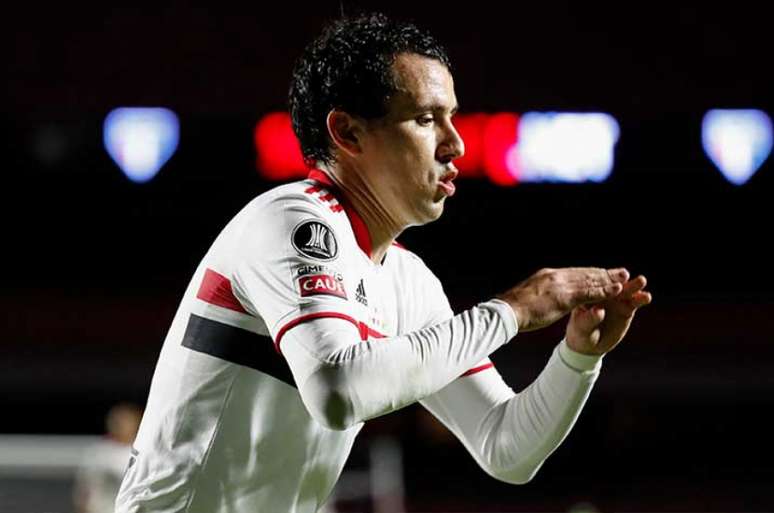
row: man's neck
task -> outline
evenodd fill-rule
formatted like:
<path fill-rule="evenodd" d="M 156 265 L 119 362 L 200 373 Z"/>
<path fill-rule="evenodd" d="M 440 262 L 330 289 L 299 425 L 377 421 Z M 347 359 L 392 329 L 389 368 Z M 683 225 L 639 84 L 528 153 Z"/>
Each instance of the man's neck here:
<path fill-rule="evenodd" d="M 326 166 L 318 165 L 319 169 L 325 172 L 334 183 L 343 196 L 343 200 L 360 216 L 365 224 L 369 235 L 371 244 L 370 259 L 375 263 L 381 263 L 387 251 L 401 232 L 407 227 L 387 206 L 383 200 L 375 191 L 375 187 L 356 169 L 344 168 L 340 165 Z"/>

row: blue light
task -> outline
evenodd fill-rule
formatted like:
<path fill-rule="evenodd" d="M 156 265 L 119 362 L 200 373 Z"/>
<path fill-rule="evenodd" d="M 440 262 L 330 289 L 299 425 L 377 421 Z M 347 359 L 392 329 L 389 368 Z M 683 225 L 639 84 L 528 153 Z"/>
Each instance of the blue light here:
<path fill-rule="evenodd" d="M 772 149 L 772 121 L 765 112 L 753 109 L 716 109 L 706 112 L 702 122 L 702 143 L 706 154 L 728 181 L 736 185 L 742 185 L 747 182 L 767 159 Z"/>
<path fill-rule="evenodd" d="M 103 130 L 103 140 L 107 152 L 130 180 L 136 183 L 144 183 L 150 181 L 175 152 L 179 141 L 179 121 L 174 112 L 164 108 L 117 108 L 110 112 L 104 121 Z"/>
<path fill-rule="evenodd" d="M 579 183 L 590 181 L 599 183 L 605 181 L 611 173 L 614 165 L 614 149 L 620 134 L 619 125 L 613 116 L 603 113 L 528 112 L 521 116 L 518 131 L 518 141 L 507 157 L 509 168 L 518 174 L 519 180 L 523 182 L 556 182 Z"/>

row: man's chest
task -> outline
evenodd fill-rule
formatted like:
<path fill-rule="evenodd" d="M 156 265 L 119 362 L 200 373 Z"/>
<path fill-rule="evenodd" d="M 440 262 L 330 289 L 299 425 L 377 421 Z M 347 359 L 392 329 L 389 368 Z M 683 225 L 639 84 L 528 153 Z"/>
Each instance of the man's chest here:
<path fill-rule="evenodd" d="M 372 336 L 394 336 L 416 329 L 413 321 L 420 305 L 416 302 L 416 295 L 411 276 L 395 268 L 376 266 L 358 266 L 352 270 L 348 285 L 348 292 L 349 300 L 360 321 L 366 324 Z"/>

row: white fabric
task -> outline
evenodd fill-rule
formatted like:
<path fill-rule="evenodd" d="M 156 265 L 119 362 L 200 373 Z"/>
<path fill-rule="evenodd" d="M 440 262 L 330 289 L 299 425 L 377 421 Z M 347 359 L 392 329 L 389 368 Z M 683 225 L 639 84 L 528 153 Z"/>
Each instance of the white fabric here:
<path fill-rule="evenodd" d="M 421 401 L 423 405 L 448 427 L 460 440 L 483 469 L 497 479 L 516 484 L 523 484 L 532 479 L 546 459 L 566 437 L 577 419 L 600 372 L 602 358 L 578 354 L 567 347 L 564 341 L 554 349 L 546 366 L 535 381 L 517 395 L 505 383 L 499 373 L 493 369 L 454 381 L 440 392 Z"/>
<path fill-rule="evenodd" d="M 350 323 L 337 319 L 320 319 L 294 327 L 282 340 L 282 348 L 308 410 L 317 421 L 335 429 L 344 429 L 360 422 L 401 408 L 438 391 L 512 338 L 517 329 L 508 304 L 494 300 L 466 311 L 446 321 L 408 334 L 387 338 L 373 338 L 359 343 L 357 330 Z"/>

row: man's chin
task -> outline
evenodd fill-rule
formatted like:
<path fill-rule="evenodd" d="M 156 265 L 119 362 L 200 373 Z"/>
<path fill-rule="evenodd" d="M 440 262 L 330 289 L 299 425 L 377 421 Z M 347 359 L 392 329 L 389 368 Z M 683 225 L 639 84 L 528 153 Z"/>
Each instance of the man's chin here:
<path fill-rule="evenodd" d="M 422 225 L 427 224 L 436 220 L 440 218 L 444 210 L 445 196 L 438 201 L 436 201 L 427 206 L 427 208 L 423 210 L 419 216 L 418 215 L 419 221 L 415 224 Z"/>

